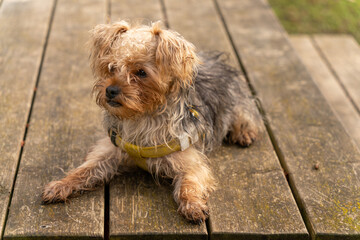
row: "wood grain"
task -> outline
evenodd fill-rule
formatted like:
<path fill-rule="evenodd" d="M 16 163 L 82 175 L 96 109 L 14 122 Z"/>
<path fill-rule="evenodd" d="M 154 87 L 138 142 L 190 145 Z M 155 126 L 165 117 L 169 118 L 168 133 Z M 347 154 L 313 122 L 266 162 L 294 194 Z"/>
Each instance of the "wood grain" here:
<path fill-rule="evenodd" d="M 138 172 L 128 173 L 115 178 L 110 184 L 110 239 L 203 239 L 207 239 L 206 229 L 205 224 L 199 225 L 190 224 L 181 216 L 177 212 L 177 205 L 173 199 L 172 194 L 172 188 L 170 183 L 161 183 L 161 185 L 156 185 L 151 175 L 143 171 L 139 170 Z"/>
<path fill-rule="evenodd" d="M 139 23 L 149 24 L 149 23 L 161 20 L 164 22 L 165 20 L 162 12 L 161 5 L 159 0 L 150 0 L 146 1 L 140 0 L 111 0 L 111 20 L 114 21 L 126 20 L 135 23 Z"/>
<path fill-rule="evenodd" d="M 139 170 L 139 172 L 132 173 L 116 177 L 110 184 L 110 239 L 207 239 L 206 224 L 198 225 L 190 224 L 177 213 L 177 206 L 172 197 L 172 187 L 168 184 L 164 183 L 159 186 L 155 183 L 153 178 L 147 173 Z M 126 19 L 132 22 L 141 21 L 144 23 L 148 23 L 164 19 L 161 9 L 160 1 L 156 0 L 147 1 L 133 0 L 113 0 L 111 3 L 111 17 L 113 21 Z"/>
<path fill-rule="evenodd" d="M 0 233 L 2 233 L 11 191 L 18 161 L 26 124 L 29 112 L 42 54 L 48 26 L 49 26 L 50 18 L 53 1 L 30 1 L 26 2 L 12 1 L 5 1 L 0 4 L 0 81 L 0 174 Z"/>
<path fill-rule="evenodd" d="M 347 131 L 350 136 L 354 139 L 360 148 L 360 117 L 353 105 L 349 100 L 347 96 L 327 65 L 321 57 L 315 46 L 313 45 L 311 37 L 307 35 L 292 35 L 290 38 L 292 44 L 300 58 L 307 68 L 313 79 L 326 99 L 329 103 Z M 338 44 L 337 37 L 334 41 Z M 351 55 L 350 51 L 348 54 Z"/>
<path fill-rule="evenodd" d="M 316 43 L 334 71 L 340 81 L 344 86 L 349 95 L 349 96 L 356 106 L 359 114 L 360 112 L 360 70 L 358 66 L 360 66 L 360 47 L 354 38 L 348 35 L 315 35 L 314 39 Z"/>
<path fill-rule="evenodd" d="M 6 239 L 28 238 L 45 239 L 58 239 L 71 238 L 75 239 L 90 238 L 102 238 L 104 229 L 104 189 L 100 188 L 96 191 L 71 199 L 70 203 L 63 204 L 41 205 L 41 194 L 43 186 L 52 180 L 59 179 L 64 176 L 63 171 L 68 171 L 81 164 L 88 149 L 100 135 L 104 135 L 101 125 L 99 109 L 90 98 L 92 83 L 92 76 L 88 62 L 88 52 L 84 46 L 89 36 L 88 31 L 96 24 L 104 21 L 105 12 L 104 7 L 104 2 L 99 0 L 80 0 L 75 2 L 70 0 L 58 1 L 42 70 L 29 128 L 25 147 L 18 174 L 4 237 Z"/>
<path fill-rule="evenodd" d="M 228 54 L 230 58 L 229 61 L 234 67 L 238 67 L 235 54 L 234 53 L 227 37 L 225 29 L 223 28 L 211 1 L 206 1 L 202 0 L 198 1 L 191 1 L 187 0 L 183 1 L 169 1 L 165 0 L 166 12 L 167 10 L 170 28 L 180 32 L 186 39 L 191 41 L 196 46 L 199 51 L 209 51 L 213 50 L 222 51 Z"/>
<path fill-rule="evenodd" d="M 288 172 L 291 185 L 304 216 L 309 230 L 313 239 L 358 239 L 360 235 L 360 183 L 359 179 L 360 155 L 358 150 L 334 114 L 290 45 L 286 34 L 274 15 L 266 1 L 260 0 L 224 0 L 218 2 L 232 38 L 260 100 L 268 118 L 274 140 L 277 144 L 282 161 Z M 318 169 L 313 168 L 317 165 Z"/>
<path fill-rule="evenodd" d="M 209 227 L 211 232 L 211 239 L 307 239 L 308 235 L 299 211 L 294 200 L 268 136 L 265 132 L 262 139 L 249 148 L 241 148 L 235 145 L 227 145 L 215 151 L 211 158 L 213 171 L 216 175 L 219 185 L 217 190 L 209 199 L 210 215 Z M 230 53 L 230 60 L 234 66 L 238 67 L 235 56 L 228 38 L 212 1 L 208 0 L 186 0 L 182 1 L 170 0 L 165 0 L 165 4 L 168 15 L 168 19 L 170 27 L 180 32 L 187 39 L 192 42 L 202 51 L 216 50 Z"/>

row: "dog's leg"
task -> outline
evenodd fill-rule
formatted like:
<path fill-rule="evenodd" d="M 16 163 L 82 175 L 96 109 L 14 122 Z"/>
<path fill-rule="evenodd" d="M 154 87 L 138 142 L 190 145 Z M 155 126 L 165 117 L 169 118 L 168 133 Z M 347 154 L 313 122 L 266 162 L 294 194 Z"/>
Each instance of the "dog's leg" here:
<path fill-rule="evenodd" d="M 179 206 L 178 210 L 186 219 L 199 223 L 203 222 L 207 218 L 209 210 L 207 205 L 207 201 L 210 192 L 212 192 L 215 188 L 215 182 L 207 163 L 207 158 L 193 147 L 190 148 L 182 152 L 173 153 L 169 160 L 175 172 L 175 176 L 173 181 L 174 187 L 174 198 Z"/>
<path fill-rule="evenodd" d="M 77 168 L 69 172 L 66 177 L 58 181 L 53 181 L 46 185 L 42 194 L 43 203 L 48 203 L 62 201 L 66 201 L 71 194 L 82 190 L 91 190 L 97 185 L 108 181 L 115 175 L 122 160 L 122 152 L 112 144 L 109 138 L 104 138 L 98 142 L 88 154 L 83 164 Z"/>
<path fill-rule="evenodd" d="M 230 128 L 230 136 L 229 140 L 233 143 L 237 143 L 243 146 L 248 146 L 252 144 L 258 137 L 262 131 L 263 131 L 264 127 L 261 116 L 252 100 L 248 99 L 242 99 L 245 100 L 238 104 L 234 109 L 233 119 Z"/>

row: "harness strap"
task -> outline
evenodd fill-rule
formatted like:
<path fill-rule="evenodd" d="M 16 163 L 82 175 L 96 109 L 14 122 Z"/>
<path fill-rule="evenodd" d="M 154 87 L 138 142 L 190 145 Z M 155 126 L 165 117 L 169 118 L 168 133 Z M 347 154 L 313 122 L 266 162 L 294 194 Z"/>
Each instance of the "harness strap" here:
<path fill-rule="evenodd" d="M 120 147 L 123 150 L 128 153 L 128 155 L 134 159 L 136 165 L 145 170 L 148 171 L 146 160 L 149 158 L 158 158 L 163 157 L 172 153 L 180 151 L 183 151 L 192 145 L 191 139 L 188 137 L 186 137 L 187 141 L 183 139 L 180 140 L 176 138 L 165 144 L 148 147 L 142 147 L 123 141 L 121 137 L 113 129 L 109 129 L 108 131 L 111 141 L 116 147 Z M 182 145 L 185 145 L 184 148 L 182 148 Z M 198 140 L 196 139 L 194 143 Z M 180 143 L 183 142 L 183 144 Z"/>
<path fill-rule="evenodd" d="M 122 140 L 122 139 L 116 131 L 110 128 L 108 131 L 108 133 L 112 143 L 117 147 L 121 148 L 123 151 L 127 152 L 130 157 L 134 160 L 137 166 L 149 172 L 146 162 L 147 159 L 152 158 L 158 158 L 163 157 L 172 153 L 185 150 L 198 141 L 199 139 L 198 133 L 195 126 L 191 126 L 190 133 L 191 137 L 187 134 L 183 133 L 177 138 L 173 139 L 166 144 L 159 145 L 148 147 L 141 147 Z M 191 116 L 195 119 L 199 119 L 199 114 L 194 106 L 191 105 L 187 107 L 190 112 Z"/>

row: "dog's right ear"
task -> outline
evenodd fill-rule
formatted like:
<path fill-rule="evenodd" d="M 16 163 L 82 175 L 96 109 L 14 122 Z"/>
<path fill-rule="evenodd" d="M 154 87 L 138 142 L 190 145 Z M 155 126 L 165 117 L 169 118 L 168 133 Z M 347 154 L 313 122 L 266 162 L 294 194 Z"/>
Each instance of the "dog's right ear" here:
<path fill-rule="evenodd" d="M 101 66 L 102 59 L 111 52 L 111 49 L 114 42 L 120 35 L 130 29 L 130 25 L 125 21 L 116 22 L 111 24 L 100 24 L 90 31 L 91 36 L 88 44 L 90 51 L 91 66 L 93 70 L 98 69 L 102 69 L 103 67 L 108 68 L 108 66 Z"/>
<path fill-rule="evenodd" d="M 92 48 L 94 48 L 100 52 L 98 53 L 103 53 L 110 49 L 111 46 L 114 41 L 123 33 L 130 29 L 130 25 L 125 21 L 119 21 L 121 22 L 117 22 L 110 24 L 100 24 L 90 31 L 91 35 L 90 42 Z"/>

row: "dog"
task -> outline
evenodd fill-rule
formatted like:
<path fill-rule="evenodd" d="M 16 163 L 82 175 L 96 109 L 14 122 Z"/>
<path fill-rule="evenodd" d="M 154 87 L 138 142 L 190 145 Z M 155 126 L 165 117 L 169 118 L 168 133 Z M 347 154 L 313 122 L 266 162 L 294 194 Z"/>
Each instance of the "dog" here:
<path fill-rule="evenodd" d="M 104 109 L 104 127 L 109 135 L 98 141 L 87 155 L 84 164 L 69 172 L 62 180 L 50 182 L 43 190 L 42 197 L 44 203 L 65 201 L 74 193 L 92 189 L 96 186 L 107 182 L 123 168 L 139 167 L 158 177 L 172 179 L 173 196 L 178 206 L 178 212 L 191 222 L 200 223 L 206 220 L 209 214 L 207 203 L 210 194 L 215 190 L 216 181 L 210 168 L 210 164 L 206 155 L 221 144 L 224 139 L 245 146 L 252 144 L 262 131 L 262 118 L 255 106 L 254 100 L 248 92 L 246 82 L 239 77 L 238 71 L 226 64 L 222 53 L 197 53 L 193 44 L 184 39 L 178 32 L 165 29 L 157 22 L 147 25 L 139 25 L 131 26 L 126 20 L 114 23 L 97 25 L 91 32 L 91 37 L 89 42 L 91 66 L 95 80 L 93 91 L 98 105 Z"/>

